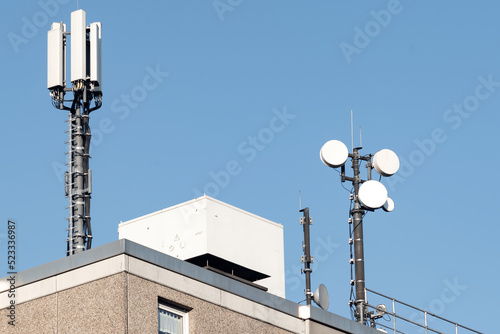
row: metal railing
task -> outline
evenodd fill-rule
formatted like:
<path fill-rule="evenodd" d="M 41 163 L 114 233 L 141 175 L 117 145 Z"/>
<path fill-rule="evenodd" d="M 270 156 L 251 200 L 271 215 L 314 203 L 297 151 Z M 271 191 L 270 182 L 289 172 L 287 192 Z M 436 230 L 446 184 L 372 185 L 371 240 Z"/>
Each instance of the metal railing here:
<path fill-rule="evenodd" d="M 365 290 L 378 296 L 390 301 L 392 308 L 392 313 L 388 307 L 384 310 L 376 306 L 365 303 L 368 310 L 372 310 L 371 320 L 376 327 L 386 329 L 391 331 L 395 334 L 415 333 L 415 328 L 419 328 L 421 333 L 451 334 L 450 329 L 454 329 L 454 334 L 462 334 L 469 333 L 484 334 L 480 332 L 454 322 L 422 309 L 413 306 L 393 298 L 366 288 Z M 414 319 L 412 320 L 401 315 L 396 312 L 396 306 L 401 307 L 407 308 L 415 312 L 412 316 L 414 315 L 418 318 L 423 318 L 423 324 Z M 428 324 L 437 320 L 443 325 L 446 325 L 450 327 L 444 333 L 441 328 L 437 329 L 436 327 L 432 328 Z M 392 327 L 375 321 L 381 318 L 386 318 L 387 315 L 390 319 L 385 321 L 392 321 Z M 411 327 L 411 331 L 403 331 L 401 327 L 404 327 L 405 330 L 409 327 Z M 396 325 L 400 325 L 400 329 L 397 329 Z"/>

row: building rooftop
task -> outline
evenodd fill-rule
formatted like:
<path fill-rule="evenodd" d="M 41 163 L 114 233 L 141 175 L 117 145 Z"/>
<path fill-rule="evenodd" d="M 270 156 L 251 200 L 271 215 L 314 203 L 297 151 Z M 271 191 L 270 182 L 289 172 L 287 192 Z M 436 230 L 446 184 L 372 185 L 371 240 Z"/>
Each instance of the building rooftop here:
<path fill-rule="evenodd" d="M 121 273 L 126 273 L 140 278 L 198 298 L 213 304 L 239 313 L 293 333 L 352 333 L 369 334 L 380 333 L 373 329 L 319 308 L 303 306 L 267 292 L 253 286 L 146 247 L 126 239 L 122 239 L 69 257 L 67 257 L 20 272 L 16 276 L 17 305 L 54 294 Z M 9 305 L 7 276 L 0 280 L 0 313 L 6 310 Z M 5 324 L 0 325 L 1 330 Z"/>

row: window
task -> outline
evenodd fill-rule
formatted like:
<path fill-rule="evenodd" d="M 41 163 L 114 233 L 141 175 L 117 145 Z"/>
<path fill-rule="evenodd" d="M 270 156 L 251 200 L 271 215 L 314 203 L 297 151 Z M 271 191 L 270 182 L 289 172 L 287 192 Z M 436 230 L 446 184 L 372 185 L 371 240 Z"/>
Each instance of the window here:
<path fill-rule="evenodd" d="M 186 309 L 181 309 L 168 304 L 163 302 L 158 302 L 158 334 L 185 334 L 189 333 L 188 326 L 188 314 Z"/>

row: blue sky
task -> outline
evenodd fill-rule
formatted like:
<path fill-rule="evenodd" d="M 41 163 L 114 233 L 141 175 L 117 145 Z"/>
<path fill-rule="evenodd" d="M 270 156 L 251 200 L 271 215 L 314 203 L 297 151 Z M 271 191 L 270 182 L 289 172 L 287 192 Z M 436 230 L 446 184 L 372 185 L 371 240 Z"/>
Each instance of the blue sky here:
<path fill-rule="evenodd" d="M 284 225 L 287 299 L 298 302 L 304 299 L 300 260 L 302 235 L 298 194 L 302 192 L 302 204 L 311 209 L 313 252 L 317 259 L 312 276 L 313 286 L 324 283 L 330 291 L 331 311 L 349 318 L 350 274 L 348 236 L 349 193 L 342 188 L 337 173 L 320 163 L 319 150 L 326 141 L 337 138 L 350 147 L 350 110 L 354 110 L 355 145 L 359 144 L 357 132 L 362 127 L 364 155 L 388 147 L 399 155 L 402 166 L 397 175 L 383 181 L 396 205 L 395 211 L 368 213 L 365 218 L 366 287 L 484 332 L 494 333 L 495 279 L 500 274 L 496 239 L 500 231 L 494 215 L 499 184 L 496 172 L 500 159 L 497 153 L 500 97 L 499 3 L 491 1 L 319 1 L 315 2 L 223 0 L 217 1 L 79 1 L 80 8 L 87 10 L 87 23 L 99 21 L 103 23 L 103 107 L 91 115 L 93 187 L 92 212 L 94 247 L 116 240 L 118 223 L 195 198 L 200 192 Z M 61 177 L 66 157 L 66 113 L 52 108 L 46 85 L 46 33 L 52 21 L 70 23 L 70 13 L 78 8 L 75 0 L 5 1 L 0 12 L 3 110 L 2 114 L 0 182 L 0 223 L 15 218 L 19 227 L 19 269 L 25 269 L 64 257 L 67 206 Z M 214 180 L 234 161 L 239 168 L 225 182 Z"/>

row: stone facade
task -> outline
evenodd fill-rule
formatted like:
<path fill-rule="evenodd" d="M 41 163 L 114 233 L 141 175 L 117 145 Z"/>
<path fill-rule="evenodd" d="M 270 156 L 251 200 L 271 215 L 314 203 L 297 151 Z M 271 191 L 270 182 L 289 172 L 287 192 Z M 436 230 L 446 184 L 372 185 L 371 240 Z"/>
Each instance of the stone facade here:
<path fill-rule="evenodd" d="M 17 305 L 16 316 L 16 326 L 7 325 L 7 321 L 0 321 L 0 333 L 85 333 L 89 334 L 106 333 L 158 333 L 158 297 L 166 300 L 189 307 L 189 324 L 190 334 L 227 333 L 242 333 L 282 334 L 293 333 L 261 321 L 207 302 L 203 300 L 127 273 L 120 273 L 46 296 Z M 0 319 L 7 319 L 8 309 L 2 309 L 0 313 Z"/>
<path fill-rule="evenodd" d="M 307 309 L 306 316 L 298 314 L 304 307 L 255 287 L 186 262 L 123 239 L 82 253 L 21 272 L 16 275 L 15 296 L 15 326 L 9 325 L 10 303 L 8 277 L 0 278 L 0 333 L 86 333 L 158 333 L 158 301 L 188 309 L 189 334 L 222 333 L 235 334 L 285 334 L 289 333 L 312 334 L 335 334 L 344 333 L 375 334 L 380 332 L 329 312 L 313 307 Z"/>

